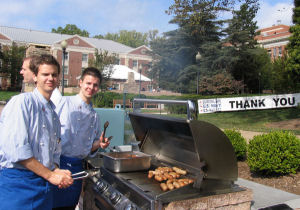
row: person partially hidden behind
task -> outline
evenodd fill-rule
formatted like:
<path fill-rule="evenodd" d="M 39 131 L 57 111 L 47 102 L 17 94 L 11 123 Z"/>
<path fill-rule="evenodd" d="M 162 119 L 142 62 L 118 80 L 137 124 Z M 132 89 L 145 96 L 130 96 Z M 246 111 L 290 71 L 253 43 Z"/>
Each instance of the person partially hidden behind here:
<path fill-rule="evenodd" d="M 13 97 L 6 105 L 2 111 L 0 119 L 0 210 L 7 210 L 21 209 L 32 210 L 46 210 L 52 208 L 53 198 L 53 185 L 63 188 L 70 186 L 73 182 L 70 171 L 59 169 L 59 157 L 61 152 L 60 133 L 60 123 L 57 115 L 54 110 L 54 105 L 50 100 L 52 92 L 57 85 L 60 66 L 54 57 L 50 55 L 42 55 L 34 59 L 33 77 L 36 87 L 33 92 L 23 93 Z"/>
<path fill-rule="evenodd" d="M 34 79 L 34 74 L 32 70 L 30 68 L 30 64 L 31 60 L 35 59 L 39 56 L 35 55 L 32 55 L 25 58 L 24 58 L 22 66 L 20 73 L 23 77 L 22 88 L 21 92 L 25 92 L 25 84 L 34 84 L 33 77 Z"/>
<path fill-rule="evenodd" d="M 84 70 L 79 81 L 80 91 L 78 95 L 72 96 L 62 96 L 58 101 L 56 111 L 59 116 L 62 126 L 61 130 L 62 140 L 62 154 L 60 160 L 62 168 L 70 170 L 73 174 L 83 170 L 83 159 L 89 156 L 92 156 L 96 154 L 95 152 L 100 148 L 105 149 L 109 144 L 109 139 L 103 137 L 103 131 L 101 135 L 100 124 L 100 120 L 95 110 L 93 109 L 91 101 L 92 97 L 98 92 L 102 78 L 102 77 L 98 69 L 91 67 Z M 82 187 L 82 180 L 74 180 L 74 184 L 68 188 L 64 189 L 55 188 L 54 193 L 53 207 L 55 210 L 68 209 L 68 210 L 75 209 L 78 203 Z"/>

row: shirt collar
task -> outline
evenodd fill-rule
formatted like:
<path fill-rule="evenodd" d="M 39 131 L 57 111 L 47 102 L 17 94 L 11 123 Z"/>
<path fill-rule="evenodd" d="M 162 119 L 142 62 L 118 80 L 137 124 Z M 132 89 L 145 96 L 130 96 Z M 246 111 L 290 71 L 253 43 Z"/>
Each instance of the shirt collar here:
<path fill-rule="evenodd" d="M 49 101 L 45 99 L 43 95 L 39 92 L 37 88 L 35 88 L 33 92 L 34 95 L 37 96 L 37 97 L 42 104 L 46 106 L 49 102 Z"/>
<path fill-rule="evenodd" d="M 82 99 L 78 93 L 75 97 L 77 105 L 81 106 L 87 108 L 85 109 L 93 110 L 92 103 L 88 104 L 82 100 Z"/>

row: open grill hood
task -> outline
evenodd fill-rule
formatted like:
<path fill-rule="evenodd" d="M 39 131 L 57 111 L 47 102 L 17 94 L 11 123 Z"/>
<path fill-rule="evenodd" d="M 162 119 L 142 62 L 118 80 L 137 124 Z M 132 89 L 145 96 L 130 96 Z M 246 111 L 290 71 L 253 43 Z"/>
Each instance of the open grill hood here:
<path fill-rule="evenodd" d="M 172 118 L 159 115 L 155 115 L 135 113 L 130 113 L 129 115 L 135 135 L 137 140 L 141 142 L 141 151 L 154 156 L 152 163 L 155 166 L 165 165 L 168 166 L 177 166 L 187 170 L 190 175 L 196 179 L 193 187 L 200 189 L 205 193 L 212 194 L 232 191 L 233 181 L 237 180 L 238 175 L 237 164 L 235 153 L 231 143 L 225 134 L 217 127 L 209 123 L 202 121 Z"/>

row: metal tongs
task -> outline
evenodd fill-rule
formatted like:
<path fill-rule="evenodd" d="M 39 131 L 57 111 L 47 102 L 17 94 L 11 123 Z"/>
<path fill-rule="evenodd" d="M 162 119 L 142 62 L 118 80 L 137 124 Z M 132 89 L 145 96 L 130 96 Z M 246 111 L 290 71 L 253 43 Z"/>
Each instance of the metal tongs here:
<path fill-rule="evenodd" d="M 82 171 L 71 175 L 71 176 L 73 179 L 74 180 L 84 179 L 90 177 L 97 175 L 100 172 L 97 170 L 85 170 L 87 171 Z"/>

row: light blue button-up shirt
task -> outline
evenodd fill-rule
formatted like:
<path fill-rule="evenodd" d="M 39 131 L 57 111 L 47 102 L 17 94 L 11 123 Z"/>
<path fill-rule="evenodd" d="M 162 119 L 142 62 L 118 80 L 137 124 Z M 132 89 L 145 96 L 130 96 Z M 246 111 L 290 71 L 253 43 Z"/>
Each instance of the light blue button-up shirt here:
<path fill-rule="evenodd" d="M 52 170 L 55 168 L 55 164 L 59 165 L 59 157 L 61 152 L 60 137 L 60 124 L 59 119 L 54 110 L 55 106 L 51 101 L 47 101 L 36 88 L 33 92 L 21 94 L 13 97 L 6 105 L 2 111 L 0 119 L 0 168 L 18 168 L 25 169 L 18 161 L 25 160 L 33 157 L 46 167 Z"/>
<path fill-rule="evenodd" d="M 62 155 L 69 157 L 79 158 L 82 159 L 88 156 L 94 156 L 91 154 L 91 150 L 93 142 L 99 139 L 101 134 L 100 131 L 100 120 L 95 110 L 93 109 L 92 104 L 87 104 L 83 101 L 79 95 L 71 96 L 62 97 L 57 105 L 56 111 L 59 116 L 62 127 L 61 129 L 62 149 Z"/>

